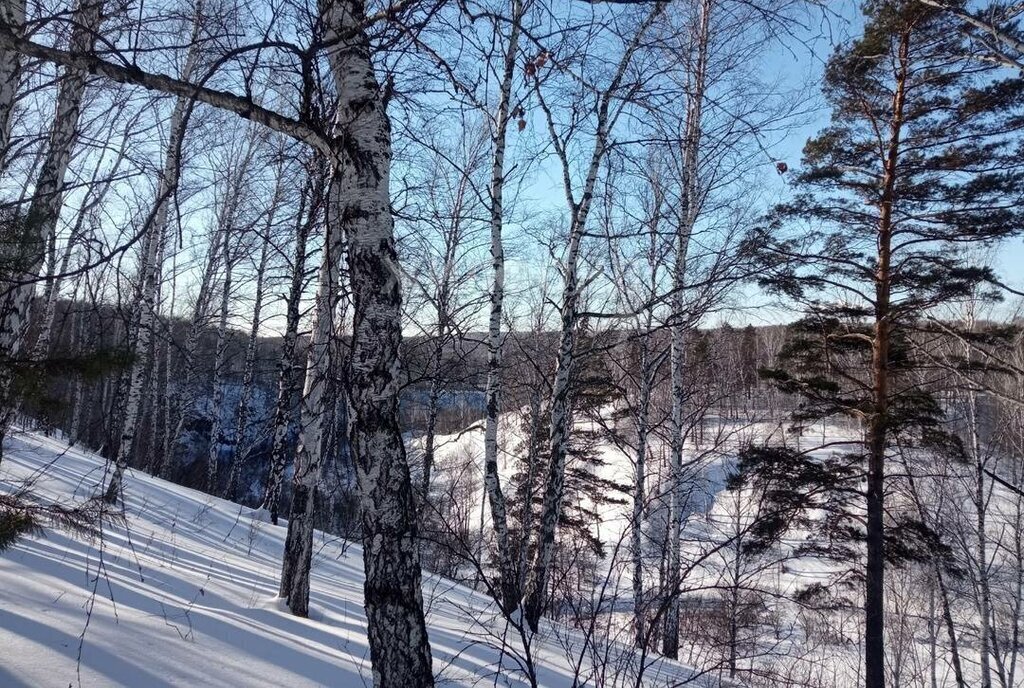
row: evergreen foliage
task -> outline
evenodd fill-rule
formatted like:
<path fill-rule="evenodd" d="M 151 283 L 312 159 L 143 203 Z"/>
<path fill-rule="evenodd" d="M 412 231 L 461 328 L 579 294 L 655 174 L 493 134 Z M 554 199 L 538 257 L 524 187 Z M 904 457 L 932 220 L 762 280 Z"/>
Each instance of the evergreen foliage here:
<path fill-rule="evenodd" d="M 953 15 L 914 0 L 869 0 L 863 6 L 866 21 L 863 36 L 836 51 L 827 65 L 823 92 L 832 110 L 831 125 L 807 142 L 792 201 L 776 206 L 765 225 L 753 232 L 747 247 L 762 265 L 761 285 L 802 306 L 803 317 L 793 325 L 777 369 L 763 371 L 766 378 L 800 400 L 793 417 L 797 425 L 844 417 L 862 425 L 864 440 L 814 452 L 791 447 L 751 447 L 742 453 L 733 484 L 763 490 L 769 515 L 747 546 L 760 549 L 778 540 L 789 527 L 809 526 L 816 537 L 809 548 L 851 565 L 849 582 L 864 580 L 866 688 L 884 687 L 884 566 L 912 559 L 946 560 L 947 548 L 913 509 L 900 507 L 900 476 L 889 467 L 895 461 L 920 461 L 931 450 L 950 451 L 957 444 L 943 427 L 944 408 L 926 384 L 928 365 L 917 344 L 929 335 L 949 336 L 956 326 L 941 321 L 935 310 L 956 300 L 986 301 L 998 298 L 998 281 L 975 249 L 1018 234 L 1024 225 L 1024 145 L 1018 135 L 1024 123 L 1024 81 L 975 54 Z M 824 510 L 826 516 L 808 520 L 811 510 Z"/>
<path fill-rule="evenodd" d="M 123 521 L 121 514 L 112 511 L 101 499 L 95 498 L 78 505 L 69 506 L 53 503 L 45 503 L 36 499 L 30 490 L 23 488 L 12 493 L 0 495 L 0 554 L 9 549 L 24 537 L 42 535 L 47 526 L 87 539 L 98 537 L 104 524 L 117 524 Z"/>

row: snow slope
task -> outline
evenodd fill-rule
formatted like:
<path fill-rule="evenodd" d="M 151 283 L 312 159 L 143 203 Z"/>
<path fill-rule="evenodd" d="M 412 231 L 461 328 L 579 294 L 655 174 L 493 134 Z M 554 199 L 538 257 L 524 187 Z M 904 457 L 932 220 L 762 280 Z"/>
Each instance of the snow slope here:
<path fill-rule="evenodd" d="M 139 473 L 132 473 L 127 481 L 127 527 L 107 527 L 100 541 L 86 542 L 49 530 L 43 538 L 27 539 L 0 557 L 0 686 L 15 688 L 22 686 L 361 686 L 371 684 L 362 600 L 362 560 L 359 546 L 317 533 L 310 620 L 293 617 L 274 599 L 285 528 L 262 521 L 258 512 Z M 502 652 L 503 625 L 485 596 L 429 574 L 423 580 L 438 685 L 528 685 L 517 668 L 516 651 Z M 9 438 L 0 470 L 0 491 L 28 481 L 39 498 L 78 501 L 93 495 L 103 481 L 106 465 L 101 458 L 38 435 L 20 434 Z M 638 668 L 631 651 L 618 645 L 610 652 L 590 653 L 579 635 L 554 624 L 544 627 L 533 646 L 541 686 L 572 686 L 575 673 L 588 685 L 602 675 L 602 685 L 632 685 Z M 660 659 L 646 660 L 644 685 L 717 685 L 713 680 L 696 679 L 685 666 Z M 612 666 L 596 667 L 589 654 L 611 657 Z"/>

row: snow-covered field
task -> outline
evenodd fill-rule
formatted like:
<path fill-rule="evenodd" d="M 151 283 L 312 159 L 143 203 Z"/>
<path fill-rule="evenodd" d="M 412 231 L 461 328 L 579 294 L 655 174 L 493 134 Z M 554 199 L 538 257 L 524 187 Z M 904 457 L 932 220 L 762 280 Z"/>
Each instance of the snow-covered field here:
<path fill-rule="evenodd" d="M 309 620 L 293 617 L 274 599 L 285 528 L 272 526 L 249 509 L 139 473 L 131 473 L 127 483 L 127 527 L 106 527 L 101 539 L 89 543 L 49 529 L 43 538 L 26 539 L 0 557 L 0 687 L 13 688 L 24 686 L 359 686 L 371 684 L 362 601 L 362 564 L 359 546 L 317 533 Z M 424 585 L 435 672 L 440 685 L 528 685 L 517 666 L 514 643 L 503 653 L 504 627 L 486 597 L 442 578 L 426 575 Z M 0 490 L 30 482 L 37 497 L 68 502 L 83 500 L 95 494 L 105 475 L 103 459 L 35 434 L 17 434 L 9 438 L 0 470 Z M 551 624 L 543 628 L 533 647 L 540 685 L 547 686 L 593 685 L 599 673 L 604 685 L 633 685 L 638 668 L 630 650 L 620 646 L 602 655 L 613 664 L 596 668 L 580 638 L 565 628 Z M 649 658 L 644 668 L 644 685 L 679 685 L 694 677 L 682 664 Z M 700 678 L 687 685 L 716 685 Z"/>

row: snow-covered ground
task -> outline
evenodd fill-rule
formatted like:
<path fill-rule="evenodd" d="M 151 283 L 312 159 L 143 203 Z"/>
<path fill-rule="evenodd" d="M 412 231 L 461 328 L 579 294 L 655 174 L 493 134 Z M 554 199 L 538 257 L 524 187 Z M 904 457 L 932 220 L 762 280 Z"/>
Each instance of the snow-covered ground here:
<path fill-rule="evenodd" d="M 360 547 L 318 533 L 312 582 L 311 619 L 292 617 L 274 597 L 285 528 L 272 526 L 250 509 L 135 472 L 127 480 L 127 527 L 107 526 L 100 541 L 87 542 L 49 529 L 44 537 L 26 539 L 0 557 L 0 687 L 13 688 L 24 686 L 359 686 L 371 684 L 362 601 L 362 565 Z M 503 625 L 486 597 L 444 579 L 427 575 L 424 584 L 435 672 L 441 685 L 529 685 L 517 668 L 515 645 L 502 652 Z M 0 470 L 0 491 L 30 481 L 37 497 L 75 503 L 95 494 L 107 470 L 101 458 L 38 435 L 19 434 L 9 438 Z M 638 668 L 630 650 L 618 645 L 602 655 L 612 666 L 595 667 L 579 635 L 552 623 L 543 628 L 533 647 L 540 685 L 554 687 L 595 683 L 599 672 L 604 685 L 633 685 Z M 678 685 L 692 678 L 691 670 L 674 662 L 648 658 L 644 667 L 644 685 Z M 687 685 L 716 685 L 715 681 L 700 679 Z"/>

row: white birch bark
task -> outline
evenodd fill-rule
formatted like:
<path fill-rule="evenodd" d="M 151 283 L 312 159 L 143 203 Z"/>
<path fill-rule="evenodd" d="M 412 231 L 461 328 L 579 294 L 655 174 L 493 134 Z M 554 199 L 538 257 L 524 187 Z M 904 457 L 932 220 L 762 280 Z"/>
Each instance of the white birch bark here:
<path fill-rule="evenodd" d="M 317 223 L 323 203 L 325 174 L 315 160 L 310 166 L 297 217 L 295 243 L 289 291 L 286 304 L 286 323 L 279 369 L 279 384 L 272 429 L 272 444 L 269 475 L 262 507 L 269 512 L 272 524 L 277 525 L 282 484 L 287 461 L 286 446 L 289 431 L 293 421 L 293 402 L 297 389 L 300 369 L 296 350 L 306 258 L 307 240 L 313 228 Z"/>
<path fill-rule="evenodd" d="M 18 221 L 23 225 L 23 239 L 13 258 L 17 266 L 6 279 L 0 299 L 0 355 L 5 359 L 0 367 L 0 442 L 12 417 L 16 402 L 13 391 L 13 365 L 21 354 L 28 325 L 31 305 L 51 235 L 55 232 L 61 208 L 64 179 L 78 133 L 78 124 L 87 74 L 83 70 L 68 68 L 63 74 L 58 91 L 53 124 L 43 160 L 26 216 Z M 73 17 L 75 25 L 70 38 L 70 50 L 82 52 L 92 48 L 102 17 L 103 0 L 84 0 L 76 8 Z M 23 19 L 25 10 L 6 6 L 5 11 L 17 20 L 19 10 Z M 6 85 L 16 90 L 16 75 L 15 83 Z"/>
<path fill-rule="evenodd" d="M 361 0 L 336 0 L 325 9 L 326 44 L 345 37 L 327 56 L 338 92 L 337 129 L 346 143 L 337 150 L 338 202 L 327 222 L 343 222 L 348 242 L 348 261 L 354 310 L 349 382 L 349 433 L 359 485 L 365 578 L 364 595 L 374 685 L 380 688 L 428 687 L 433 685 L 430 647 L 425 626 L 415 505 L 406 453 L 399 424 L 398 401 L 401 374 L 399 352 L 401 337 L 401 275 L 398 265 L 390 203 L 391 131 L 384 98 L 371 61 L 369 40 L 364 28 L 365 6 Z"/>
<path fill-rule="evenodd" d="M 671 439 L 669 470 L 669 547 L 666 582 L 669 599 L 664 622 L 662 649 L 664 656 L 678 658 L 680 598 L 680 543 L 683 519 L 683 460 L 685 388 L 685 353 L 687 320 L 685 296 L 687 255 L 698 209 L 696 177 L 701 134 L 701 117 L 706 85 L 706 69 L 709 39 L 709 23 L 713 0 L 702 0 L 696 42 L 696 63 L 692 74 L 693 84 L 689 96 L 683 146 L 682 203 L 681 218 L 676 231 L 670 314 Z"/>
<path fill-rule="evenodd" d="M 490 243 L 493 277 L 490 300 L 487 348 L 487 375 L 485 397 L 486 411 L 484 441 L 484 481 L 497 548 L 500 602 L 507 613 L 519 605 L 519 586 L 513 563 L 509 537 L 506 501 L 501 486 L 498 468 L 498 426 L 501 396 L 502 326 L 505 272 L 503 239 L 505 162 L 508 127 L 511 117 L 512 87 L 516 61 L 519 50 L 520 24 L 524 15 L 523 0 L 512 0 L 511 22 L 504 60 L 498 106 L 494 124 L 492 169 L 489 189 L 490 209 Z"/>
<path fill-rule="evenodd" d="M 145 458 L 146 470 L 152 475 L 158 475 L 157 470 L 162 468 L 163 434 L 166 428 L 166 416 L 168 409 L 169 395 L 168 386 L 170 379 L 170 370 L 166 369 L 161 370 L 161 359 L 166 367 L 169 362 L 167 354 L 171 345 L 171 332 L 173 326 L 168 318 L 168 326 L 162 344 L 154 337 L 150 356 L 152 361 L 149 385 L 152 411 L 150 418 L 149 450 Z M 161 282 L 157 297 L 157 303 L 162 304 L 166 298 L 165 293 L 166 283 Z M 166 240 L 157 260 L 161 266 L 165 263 L 167 243 Z"/>
<path fill-rule="evenodd" d="M 315 499 L 331 432 L 334 403 L 330 382 L 336 367 L 335 318 L 339 300 L 340 275 L 345 238 L 343 223 L 335 221 L 338 205 L 339 181 L 334 177 L 329 188 L 327 234 L 320 264 L 311 339 L 308 352 L 305 382 L 301 403 L 299 439 L 295 457 L 292 484 L 292 499 L 281 574 L 280 595 L 295 615 L 307 617 L 309 602 L 309 580 L 312 554 Z"/>
<path fill-rule="evenodd" d="M 579 289 L 578 263 L 581 244 L 591 207 L 598 174 L 604 158 L 615 117 L 611 107 L 640 40 L 664 8 L 659 2 L 638 29 L 619 62 L 609 87 L 599 97 L 594 145 L 580 198 L 577 202 L 574 197 L 567 153 L 554 129 L 553 119 L 545 106 L 549 129 L 563 168 L 563 181 L 567 200 L 571 210 L 571 221 L 563 271 L 563 292 L 560 310 L 560 337 L 550 404 L 550 456 L 544 482 L 544 491 L 536 550 L 524 591 L 524 610 L 527 623 L 535 632 L 544 607 L 545 590 L 554 548 L 555 531 L 561 514 L 565 467 L 571 431 L 571 411 L 570 384 L 574 367 Z"/>
<path fill-rule="evenodd" d="M 161 445 L 159 453 L 155 458 L 152 470 L 152 474 L 159 477 L 163 477 L 172 448 L 172 425 L 174 421 L 173 407 L 174 397 L 172 390 L 173 353 L 175 348 L 172 344 L 173 329 L 169 328 L 169 333 L 164 343 L 164 376 L 162 385 L 163 391 Z M 165 301 L 167 305 L 167 322 L 174 322 L 174 307 L 177 290 L 177 270 L 176 259 L 172 257 L 170 280 L 170 295 Z"/>
<path fill-rule="evenodd" d="M 164 246 L 172 195 L 177 191 L 180 173 L 180 154 L 185 132 L 186 115 L 190 104 L 185 98 L 178 98 L 172 111 L 169 126 L 169 139 L 156 192 L 155 204 L 146 226 L 138 273 L 137 301 L 134 311 L 137 333 L 133 348 L 133 358 L 126 397 L 124 418 L 112 475 L 105 494 L 107 501 L 114 501 L 120 491 L 124 471 L 130 460 L 140 413 L 140 405 L 146 371 L 149 367 L 149 354 L 151 350 L 162 266 L 162 261 L 158 259 Z M 198 61 L 199 51 L 198 34 L 202 15 L 201 4 L 197 4 L 189 49 L 182 75 L 185 80 L 189 79 Z M 167 454 L 161 451 L 160 463 L 155 466 L 159 476 Z M 167 443 L 167 428 L 164 443 Z"/>
<path fill-rule="evenodd" d="M 0 177 L 2 177 L 7 165 L 11 138 L 11 129 L 13 122 L 13 111 L 15 106 L 20 78 L 20 54 L 12 48 L 0 47 Z M 10 30 L 19 37 L 23 35 L 26 15 L 26 5 L 24 0 L 0 0 L 0 27 Z"/>

